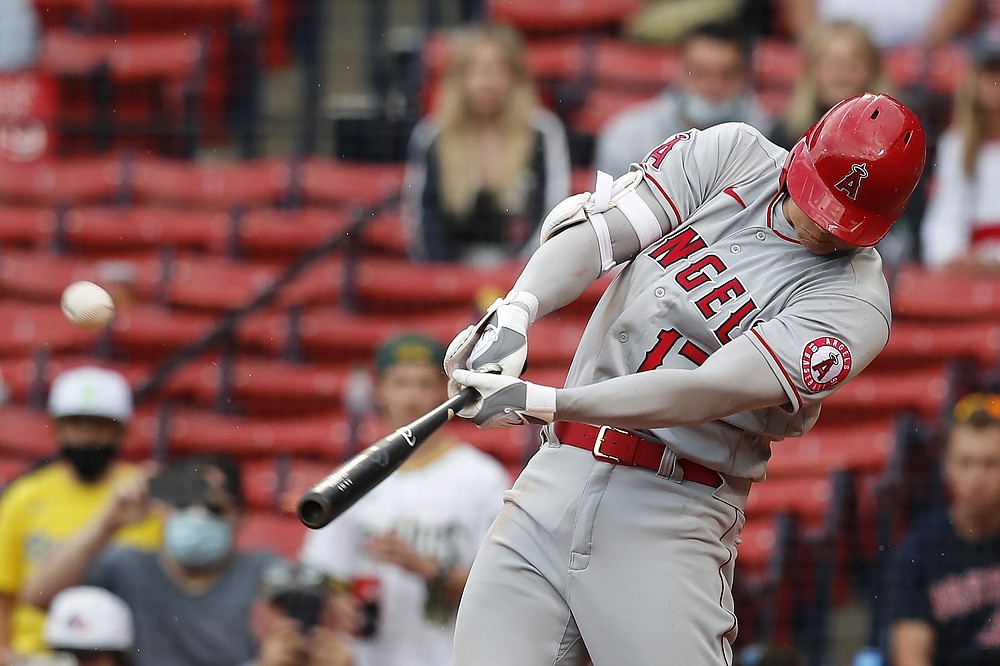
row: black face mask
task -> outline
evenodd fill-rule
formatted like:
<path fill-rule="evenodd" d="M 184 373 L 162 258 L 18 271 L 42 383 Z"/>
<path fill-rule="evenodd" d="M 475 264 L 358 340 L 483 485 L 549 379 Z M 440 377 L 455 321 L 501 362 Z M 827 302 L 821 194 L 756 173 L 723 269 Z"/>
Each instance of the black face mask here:
<path fill-rule="evenodd" d="M 60 456 L 71 465 L 81 480 L 85 483 L 92 483 L 98 480 L 105 472 L 116 456 L 119 449 L 119 445 L 102 442 L 95 442 L 80 446 L 74 446 L 60 445 Z"/>

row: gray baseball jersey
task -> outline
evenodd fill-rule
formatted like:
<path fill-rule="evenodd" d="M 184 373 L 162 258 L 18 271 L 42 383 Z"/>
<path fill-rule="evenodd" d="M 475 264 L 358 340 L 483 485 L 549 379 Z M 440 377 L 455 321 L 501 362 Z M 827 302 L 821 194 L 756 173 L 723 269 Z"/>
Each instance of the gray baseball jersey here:
<path fill-rule="evenodd" d="M 771 441 L 802 434 L 816 422 L 822 399 L 869 364 L 887 343 L 890 319 L 888 290 L 877 251 L 869 248 L 827 255 L 814 254 L 799 243 L 779 204 L 778 178 L 786 153 L 748 125 L 732 123 L 701 132 L 693 130 L 675 135 L 649 153 L 639 166 L 672 226 L 671 232 L 642 251 L 616 278 L 593 312 L 569 371 L 566 386 L 578 386 L 660 367 L 694 368 L 728 341 L 745 334 L 767 360 L 788 395 L 788 405 L 743 413 L 700 425 L 645 431 L 645 435 L 661 440 L 675 452 L 726 474 L 757 479 L 764 477 Z"/>
<path fill-rule="evenodd" d="M 578 666 L 587 654 L 596 666 L 680 664 L 687 666 L 725 666 L 732 663 L 732 643 L 738 631 L 731 586 L 750 481 L 764 476 L 771 441 L 805 432 L 816 421 L 822 399 L 863 369 L 886 344 L 889 330 L 888 291 L 877 252 L 868 248 L 820 256 L 801 246 L 782 212 L 779 176 L 786 153 L 747 125 L 728 124 L 706 130 L 679 133 L 651 151 L 639 165 L 650 191 L 643 194 L 667 233 L 650 241 L 613 281 L 590 319 L 567 377 L 568 388 L 659 368 L 695 368 L 726 343 L 744 335 L 767 362 L 788 397 L 785 405 L 738 414 L 704 424 L 642 432 L 667 444 L 667 455 L 690 459 L 724 473 L 718 488 L 685 477 L 674 464 L 658 472 L 600 461 L 578 448 L 561 445 L 550 425 L 544 432 L 546 441 L 505 496 L 505 504 L 473 566 L 458 615 L 453 666 Z M 865 187 L 860 174 L 844 187 Z"/>

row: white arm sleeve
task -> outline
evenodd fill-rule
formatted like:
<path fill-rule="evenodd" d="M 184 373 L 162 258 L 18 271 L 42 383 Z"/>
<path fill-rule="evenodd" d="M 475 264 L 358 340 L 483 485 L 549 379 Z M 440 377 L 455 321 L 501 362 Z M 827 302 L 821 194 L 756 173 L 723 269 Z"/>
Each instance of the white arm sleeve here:
<path fill-rule="evenodd" d="M 782 385 L 765 359 L 744 335 L 717 350 L 703 365 L 694 369 L 659 369 L 622 376 L 594 384 L 570 388 L 557 389 L 555 417 L 559 420 L 588 422 L 635 429 L 649 429 L 702 423 L 750 410 L 786 404 L 789 400 Z"/>

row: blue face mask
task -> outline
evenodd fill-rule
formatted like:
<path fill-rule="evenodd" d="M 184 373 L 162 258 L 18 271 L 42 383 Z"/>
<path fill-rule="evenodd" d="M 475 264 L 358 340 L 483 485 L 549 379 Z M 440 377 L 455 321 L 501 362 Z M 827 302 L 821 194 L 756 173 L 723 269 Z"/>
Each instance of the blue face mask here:
<path fill-rule="evenodd" d="M 209 567 L 220 562 L 231 553 L 233 544 L 233 533 L 229 524 L 202 507 L 195 506 L 175 511 L 166 521 L 164 528 L 165 546 L 170 554 L 185 568 L 200 568 Z"/>
<path fill-rule="evenodd" d="M 721 102 L 713 102 L 693 93 L 679 93 L 679 112 L 682 118 L 692 123 L 698 128 L 702 129 L 726 122 L 745 120 L 746 115 L 745 100 L 741 95 Z"/>

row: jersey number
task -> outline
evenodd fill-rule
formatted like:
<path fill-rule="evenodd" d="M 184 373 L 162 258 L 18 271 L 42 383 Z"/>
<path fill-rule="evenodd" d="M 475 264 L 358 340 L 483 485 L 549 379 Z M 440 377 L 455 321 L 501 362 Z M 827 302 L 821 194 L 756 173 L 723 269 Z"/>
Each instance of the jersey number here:
<path fill-rule="evenodd" d="M 680 333 L 674 329 L 661 330 L 654 345 L 646 354 L 637 371 L 642 372 L 655 369 L 660 366 L 666 356 L 682 337 Z M 691 361 L 698 366 L 702 365 L 710 354 L 688 340 L 680 346 L 679 354 Z"/>
<path fill-rule="evenodd" d="M 681 133 L 676 135 L 664 143 L 653 149 L 647 157 L 645 161 L 650 164 L 655 169 L 659 170 L 662 162 L 673 147 L 681 141 L 689 139 L 690 135 L 686 133 Z"/>

